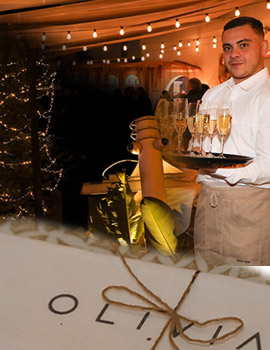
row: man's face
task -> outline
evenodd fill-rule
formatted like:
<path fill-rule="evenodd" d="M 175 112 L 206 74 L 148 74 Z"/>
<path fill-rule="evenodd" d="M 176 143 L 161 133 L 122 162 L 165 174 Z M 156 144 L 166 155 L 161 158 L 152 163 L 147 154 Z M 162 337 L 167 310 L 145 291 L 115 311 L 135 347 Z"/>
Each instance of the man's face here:
<path fill-rule="evenodd" d="M 241 26 L 226 30 L 223 34 L 223 54 L 225 65 L 237 84 L 253 75 L 259 71 L 264 67 L 264 56 L 266 53 L 268 48 L 267 41 L 253 31 L 253 29 L 248 25 Z"/>

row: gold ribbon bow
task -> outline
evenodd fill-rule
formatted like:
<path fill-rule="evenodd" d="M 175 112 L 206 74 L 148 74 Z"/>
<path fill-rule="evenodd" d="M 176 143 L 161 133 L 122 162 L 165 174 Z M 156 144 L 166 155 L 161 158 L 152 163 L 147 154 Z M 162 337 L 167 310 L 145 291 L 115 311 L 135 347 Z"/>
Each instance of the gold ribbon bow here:
<path fill-rule="evenodd" d="M 152 311 L 166 313 L 168 316 L 168 320 L 150 350 L 155 350 L 157 346 L 164 334 L 167 328 L 169 328 L 169 342 L 174 350 L 180 350 L 173 339 L 174 332 L 176 329 L 183 338 L 190 342 L 204 344 L 210 344 L 223 340 L 228 337 L 237 333 L 244 326 L 244 322 L 239 317 L 224 317 L 212 319 L 202 322 L 185 317 L 179 314 L 178 312 L 186 297 L 189 293 L 194 282 L 201 271 L 196 271 L 180 299 L 176 307 L 173 309 L 158 296 L 145 286 L 133 272 L 116 246 L 117 252 L 120 256 L 124 265 L 131 275 L 147 294 L 153 298 L 156 302 L 154 302 L 140 294 L 124 286 L 107 286 L 102 292 L 102 297 L 109 303 L 128 308 Z M 200 327 L 215 323 L 230 321 L 238 323 L 234 330 L 228 332 L 221 336 L 214 338 L 203 340 L 189 337 L 188 335 L 184 334 L 183 327 L 180 320 L 186 321 Z M 149 306 L 145 306 L 134 304 L 129 304 L 114 300 L 108 297 L 106 293 L 110 290 L 120 290 L 125 291 L 146 303 Z"/>

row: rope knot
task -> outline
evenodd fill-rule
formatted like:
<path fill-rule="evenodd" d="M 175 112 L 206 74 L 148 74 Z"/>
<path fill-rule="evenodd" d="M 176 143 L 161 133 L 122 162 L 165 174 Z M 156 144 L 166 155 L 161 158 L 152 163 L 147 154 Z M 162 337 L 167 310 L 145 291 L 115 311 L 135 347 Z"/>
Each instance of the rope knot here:
<path fill-rule="evenodd" d="M 169 329 L 169 333 L 168 336 L 171 347 L 175 350 L 179 350 L 174 340 L 174 333 L 176 329 L 180 336 L 189 342 L 204 344 L 212 344 L 235 334 L 243 328 L 244 324 L 240 318 L 236 317 L 224 317 L 212 319 L 202 322 L 185 317 L 179 313 L 179 309 L 190 291 L 192 286 L 199 275 L 200 271 L 196 271 L 193 275 L 191 280 L 177 304 L 175 308 L 172 308 L 157 295 L 144 285 L 140 279 L 135 275 L 120 252 L 117 247 L 115 247 L 117 252 L 120 256 L 124 265 L 127 269 L 130 275 L 135 279 L 137 283 L 143 290 L 148 297 L 145 296 L 124 286 L 107 286 L 102 292 L 102 298 L 109 303 L 116 305 L 133 309 L 136 309 L 166 313 L 168 316 L 168 320 L 151 348 L 151 350 L 156 350 L 157 347 L 166 330 Z M 211 324 L 229 321 L 239 324 L 231 331 L 229 331 L 223 335 L 218 337 L 204 340 L 200 339 L 192 338 L 185 334 L 181 322 L 181 320 L 185 321 L 198 327 L 203 327 Z M 129 294 L 144 302 L 147 306 L 136 304 L 129 304 L 109 298 L 107 292 L 112 289 L 120 291 L 120 290 L 125 291 Z"/>

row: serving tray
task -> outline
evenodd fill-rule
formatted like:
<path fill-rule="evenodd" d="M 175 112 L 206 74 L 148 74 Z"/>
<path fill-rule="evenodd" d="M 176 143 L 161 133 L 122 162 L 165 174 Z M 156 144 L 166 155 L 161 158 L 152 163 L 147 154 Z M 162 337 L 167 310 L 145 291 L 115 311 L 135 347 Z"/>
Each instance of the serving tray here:
<path fill-rule="evenodd" d="M 198 155 L 190 155 L 187 153 L 181 155 L 171 152 L 163 154 L 163 158 L 171 164 L 177 167 L 181 167 L 185 166 L 192 169 L 196 169 L 210 167 L 226 167 L 235 165 L 240 164 L 245 164 L 249 162 L 253 159 L 252 157 L 228 154 L 224 154 L 224 158 L 219 158 L 217 153 L 213 153 L 214 157 L 206 157 L 208 156 L 203 157 Z"/>

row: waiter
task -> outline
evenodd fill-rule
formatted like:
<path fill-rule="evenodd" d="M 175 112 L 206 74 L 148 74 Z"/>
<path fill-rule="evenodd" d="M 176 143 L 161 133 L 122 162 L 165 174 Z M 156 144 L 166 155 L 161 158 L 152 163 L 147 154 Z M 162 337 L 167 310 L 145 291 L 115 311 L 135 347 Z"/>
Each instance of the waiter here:
<path fill-rule="evenodd" d="M 264 65 L 264 57 L 268 50 L 268 44 L 264 37 L 263 24 L 258 20 L 251 17 L 238 17 L 227 23 L 224 27 L 222 37 L 224 62 L 231 76 L 229 80 L 207 91 L 203 97 L 203 101 L 215 101 L 227 99 L 231 102 L 232 128 L 230 134 L 225 143 L 224 153 L 253 157 L 253 162 L 243 167 L 208 169 L 201 169 L 198 176 L 197 180 L 201 185 L 195 219 L 194 239 L 195 253 L 204 257 L 209 263 L 220 264 L 249 265 L 270 265 L 270 81 L 267 69 Z M 220 137 L 216 135 L 213 141 L 213 152 L 220 152 Z M 207 151 L 209 141 L 206 139 L 203 147 Z"/>

